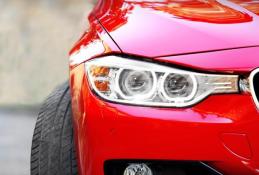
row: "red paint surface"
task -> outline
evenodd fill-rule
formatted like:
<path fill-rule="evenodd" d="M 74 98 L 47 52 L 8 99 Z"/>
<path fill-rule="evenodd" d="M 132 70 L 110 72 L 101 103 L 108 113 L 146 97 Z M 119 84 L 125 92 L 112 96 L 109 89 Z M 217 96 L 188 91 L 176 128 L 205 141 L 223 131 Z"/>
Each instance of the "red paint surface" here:
<path fill-rule="evenodd" d="M 243 7 L 258 15 L 259 15 L 259 1 L 257 0 L 229 0 L 232 2 L 238 4 Z"/>
<path fill-rule="evenodd" d="M 255 68 L 259 67 L 259 59 L 258 55 L 259 51 L 259 47 L 250 47 L 252 48 L 247 48 L 228 50 L 211 52 L 199 53 L 195 54 L 179 55 L 173 56 L 159 57 L 153 58 L 154 60 L 163 62 L 170 63 L 173 65 L 180 65 L 189 68 L 191 68 L 204 71 L 223 72 L 230 73 L 239 73 L 243 74 L 251 72 Z"/>
<path fill-rule="evenodd" d="M 219 1 L 210 0 L 205 3 L 205 1 L 174 1 L 170 0 L 156 3 L 134 1 L 112 0 L 108 0 L 100 6 L 96 16 L 114 39 L 124 53 L 153 57 L 169 55 L 181 54 L 204 51 L 249 46 L 259 45 L 259 37 L 258 32 L 259 18 L 256 14 L 252 13 L 243 7 L 225 0 Z"/>
<path fill-rule="evenodd" d="M 244 159 L 248 159 L 248 160 L 252 158 L 252 154 L 249 141 L 246 135 L 245 134 L 227 133 L 223 133 L 221 136 L 222 141 L 226 148 L 227 149 L 231 152 L 237 156 L 239 156 Z"/>
<path fill-rule="evenodd" d="M 161 108 L 132 106 L 105 102 L 92 93 L 85 75 L 83 62 L 101 55 L 112 54 L 125 54 L 138 55 L 142 58 L 148 58 L 158 62 L 164 62 L 189 68 L 199 71 L 204 71 L 241 74 L 248 74 L 259 65 L 259 47 L 253 47 L 259 45 L 259 18 L 256 11 L 240 2 L 218 1 L 210 1 L 206 4 L 198 1 L 179 1 L 174 4 L 172 0 L 165 3 L 140 3 L 136 1 L 108 0 L 100 1 L 89 18 L 91 26 L 89 32 L 85 33 L 69 54 L 76 54 L 81 48 L 90 45 L 94 40 L 102 41 L 105 50 L 91 57 L 86 57 L 76 64 L 70 64 L 70 83 L 72 98 L 74 128 L 76 142 L 80 175 L 103 175 L 103 161 L 114 159 L 140 159 L 163 160 L 194 160 L 207 162 L 214 168 L 227 175 L 246 175 L 255 174 L 259 167 L 259 114 L 250 95 L 238 94 L 212 95 L 198 104 L 188 108 Z M 229 133 L 245 135 L 247 139 L 233 137 L 222 140 L 222 134 Z M 240 139 L 243 144 L 234 146 Z M 188 13 L 189 9 L 194 13 L 193 17 Z M 99 20 L 105 28 L 100 25 Z M 245 1 L 247 5 L 250 1 Z"/>
<path fill-rule="evenodd" d="M 75 80 L 71 81 L 71 85 L 73 100 L 74 121 L 75 127 L 74 127 L 78 142 L 77 141 L 81 174 L 88 175 L 92 174 L 103 175 L 103 165 L 104 161 L 114 159 L 140 159 L 163 160 L 199 160 L 207 162 L 225 174 L 234 174 L 239 175 L 252 174 L 258 166 L 252 170 L 243 164 L 243 160 L 251 164 L 258 164 L 259 156 L 259 143 L 258 138 L 259 114 L 250 95 L 215 95 L 211 96 L 202 102 L 190 108 L 162 108 L 140 107 L 115 104 L 105 102 L 96 97 L 90 90 L 86 77 L 84 77 L 84 70 L 83 66 L 79 66 L 71 71 L 71 77 L 79 77 Z M 237 155 L 235 147 L 243 156 L 247 154 L 247 146 L 232 145 L 231 149 L 226 147 L 229 141 L 222 142 L 221 133 L 237 133 L 246 134 L 249 138 L 251 145 L 251 151 L 253 156 L 244 159 Z M 233 138 L 230 144 L 241 140 Z"/>

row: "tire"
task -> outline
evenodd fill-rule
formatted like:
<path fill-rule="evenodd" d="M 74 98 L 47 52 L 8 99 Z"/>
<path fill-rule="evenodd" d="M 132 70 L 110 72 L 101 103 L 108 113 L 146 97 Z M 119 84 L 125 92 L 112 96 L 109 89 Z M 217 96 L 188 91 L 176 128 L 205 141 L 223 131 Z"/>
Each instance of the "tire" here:
<path fill-rule="evenodd" d="M 73 135 L 72 121 L 71 102 L 70 92 L 68 82 L 67 82 L 57 88 L 46 100 L 42 106 L 41 110 L 40 110 L 36 124 L 32 141 L 31 158 L 31 175 L 78 175 L 77 167 L 75 149 Z"/>

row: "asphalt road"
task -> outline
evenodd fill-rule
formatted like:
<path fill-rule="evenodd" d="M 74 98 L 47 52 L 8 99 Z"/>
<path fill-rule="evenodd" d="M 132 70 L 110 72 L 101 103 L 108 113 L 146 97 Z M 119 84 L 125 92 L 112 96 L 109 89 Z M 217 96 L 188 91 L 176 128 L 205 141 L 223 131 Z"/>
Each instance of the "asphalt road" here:
<path fill-rule="evenodd" d="M 14 109 L 0 109 L 0 175 L 30 175 L 30 155 L 31 141 L 35 122 L 36 122 L 37 113 L 37 109 L 30 110 L 18 109 L 20 110 Z"/>

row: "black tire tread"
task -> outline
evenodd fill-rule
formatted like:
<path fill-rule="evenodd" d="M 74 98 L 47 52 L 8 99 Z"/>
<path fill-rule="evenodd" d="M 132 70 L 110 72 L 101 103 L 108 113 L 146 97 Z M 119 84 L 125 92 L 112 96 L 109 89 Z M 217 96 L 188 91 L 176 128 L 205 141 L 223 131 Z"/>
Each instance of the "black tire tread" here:
<path fill-rule="evenodd" d="M 71 100 L 69 87 L 67 82 L 57 88 L 45 101 L 40 110 L 37 120 L 34 132 L 32 141 L 31 158 L 31 175 L 78 175 L 75 151 L 74 144 L 72 123 Z"/>

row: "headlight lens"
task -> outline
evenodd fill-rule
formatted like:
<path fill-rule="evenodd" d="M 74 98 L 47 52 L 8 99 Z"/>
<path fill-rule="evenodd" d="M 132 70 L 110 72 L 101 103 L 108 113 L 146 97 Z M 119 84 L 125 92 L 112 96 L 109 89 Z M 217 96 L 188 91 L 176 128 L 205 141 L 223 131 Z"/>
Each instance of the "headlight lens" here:
<path fill-rule="evenodd" d="M 131 100 L 137 99 L 137 100 L 150 98 L 154 93 L 156 88 L 156 76 L 154 72 L 145 71 L 133 70 L 125 69 L 121 69 L 118 74 L 118 80 L 116 81 L 117 85 L 118 89 L 117 87 L 118 92 L 123 98 L 128 99 L 133 99 Z"/>
<path fill-rule="evenodd" d="M 163 86 L 161 89 L 161 91 L 165 98 L 169 100 L 169 101 L 182 100 L 188 100 L 192 98 L 196 92 L 197 90 L 197 82 L 195 76 L 191 75 L 187 75 L 175 73 L 167 73 L 167 74 L 163 76 L 162 84 Z"/>
<path fill-rule="evenodd" d="M 106 57 L 98 58 L 85 63 L 87 75 L 92 89 L 96 93 L 101 97 L 107 100 L 122 103 L 150 106 L 186 107 L 195 104 L 212 94 L 221 93 L 239 93 L 238 82 L 238 75 L 226 75 L 204 74 L 181 70 L 153 63 L 124 58 L 116 56 L 108 56 Z"/>

